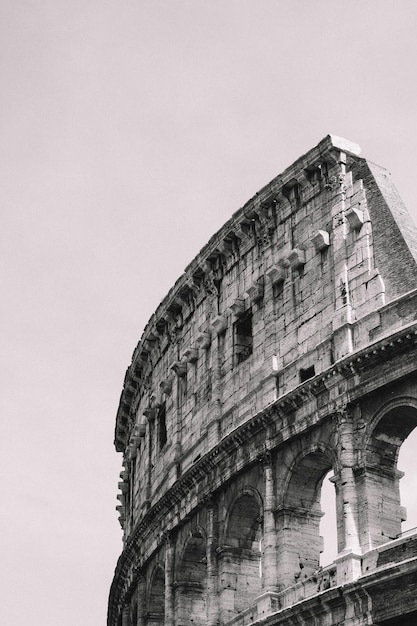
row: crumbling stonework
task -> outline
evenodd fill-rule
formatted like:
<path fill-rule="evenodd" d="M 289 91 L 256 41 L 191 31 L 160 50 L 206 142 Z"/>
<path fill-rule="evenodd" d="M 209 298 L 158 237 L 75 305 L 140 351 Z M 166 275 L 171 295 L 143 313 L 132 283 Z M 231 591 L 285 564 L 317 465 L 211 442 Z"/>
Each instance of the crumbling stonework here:
<path fill-rule="evenodd" d="M 199 626 L 264 624 L 364 625 L 417 624 L 417 535 L 400 533 L 405 512 L 400 503 L 397 462 L 400 446 L 417 424 L 417 234 L 386 171 L 360 157 L 358 146 L 330 135 L 262 189 L 218 231 L 188 267 L 150 319 L 127 370 L 116 421 L 115 448 L 123 454 L 118 510 L 125 541 L 110 592 L 108 626 Z M 338 556 L 333 564 L 321 569 L 320 500 L 323 478 L 333 470 L 337 516 Z"/>

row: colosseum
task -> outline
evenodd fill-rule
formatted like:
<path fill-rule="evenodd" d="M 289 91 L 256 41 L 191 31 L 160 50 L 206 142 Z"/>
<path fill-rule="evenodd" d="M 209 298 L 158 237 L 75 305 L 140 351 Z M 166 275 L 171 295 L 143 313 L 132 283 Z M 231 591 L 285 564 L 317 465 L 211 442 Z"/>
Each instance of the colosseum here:
<path fill-rule="evenodd" d="M 406 512 L 400 501 L 400 480 L 403 474 L 396 466 L 400 448 L 417 423 L 417 232 L 386 170 L 362 157 L 357 144 L 329 135 L 239 208 L 187 267 L 148 322 L 127 369 L 116 419 L 115 448 L 123 454 L 117 508 L 123 532 L 123 546 L 110 591 L 107 626 L 246 626 L 257 623 L 267 626 L 417 625 L 417 531 L 401 532 Z M 338 556 L 328 565 L 319 562 L 324 540 L 320 535 L 322 483 L 330 471 L 334 493 Z"/>

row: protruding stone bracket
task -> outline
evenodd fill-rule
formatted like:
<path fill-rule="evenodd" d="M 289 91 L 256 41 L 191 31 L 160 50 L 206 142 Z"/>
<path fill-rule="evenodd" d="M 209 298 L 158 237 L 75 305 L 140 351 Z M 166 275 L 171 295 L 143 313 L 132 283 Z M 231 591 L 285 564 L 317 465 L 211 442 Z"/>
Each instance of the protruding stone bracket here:
<path fill-rule="evenodd" d="M 211 322 L 211 326 L 213 329 L 216 335 L 218 335 L 225 331 L 227 327 L 227 319 L 225 316 L 219 315 L 215 317 L 214 317 Z"/>
<path fill-rule="evenodd" d="M 137 446 L 132 443 L 130 443 L 127 448 L 127 452 L 126 452 L 128 460 L 132 460 L 136 457 L 137 451 Z"/>
<path fill-rule="evenodd" d="M 287 258 L 289 262 L 291 269 L 297 269 L 304 265 L 306 261 L 305 254 L 305 250 L 298 248 L 293 248 L 290 252 Z"/>
<path fill-rule="evenodd" d="M 157 410 L 155 407 L 146 407 L 143 412 L 143 414 L 146 418 L 148 422 L 151 422 L 156 418 Z"/>
<path fill-rule="evenodd" d="M 361 209 L 356 207 L 352 207 L 347 211 L 345 215 L 351 229 L 354 230 L 360 230 L 364 223 L 364 213 Z"/>
<path fill-rule="evenodd" d="M 242 298 L 237 298 L 234 302 L 229 308 L 232 313 L 235 317 L 239 317 L 243 315 L 245 311 L 245 300 Z"/>
<path fill-rule="evenodd" d="M 211 335 L 209 331 L 203 331 L 196 337 L 195 342 L 196 344 L 199 348 L 206 349 L 210 346 L 211 342 Z"/>
<path fill-rule="evenodd" d="M 330 236 L 328 232 L 324 230 L 319 230 L 311 237 L 311 241 L 317 251 L 321 251 L 329 247 L 330 243 Z"/>
<path fill-rule="evenodd" d="M 264 295 L 264 287 L 263 280 L 261 279 L 257 281 L 256 281 L 246 290 L 246 294 L 247 294 L 251 302 L 251 303 L 255 303 L 262 299 Z"/>
<path fill-rule="evenodd" d="M 285 271 L 283 267 L 281 266 L 274 265 L 265 271 L 265 274 L 271 282 L 273 285 L 278 284 L 284 282 L 285 278 Z"/>
<path fill-rule="evenodd" d="M 219 249 L 221 253 L 227 256 L 231 255 L 233 252 L 233 242 L 229 239 L 226 238 L 222 240 L 222 241 L 219 245 Z"/>
<path fill-rule="evenodd" d="M 173 377 L 169 376 L 167 378 L 163 379 L 160 383 L 160 388 L 162 393 L 166 395 L 170 394 L 172 390 L 172 378 Z"/>
<path fill-rule="evenodd" d="M 170 368 L 179 378 L 184 377 L 185 377 L 187 371 L 187 367 L 186 362 L 178 360 L 176 360 L 171 364 Z"/>
<path fill-rule="evenodd" d="M 182 358 L 184 358 L 187 362 L 191 363 L 195 363 L 198 359 L 198 349 L 193 347 L 189 347 L 184 350 L 182 354 Z"/>

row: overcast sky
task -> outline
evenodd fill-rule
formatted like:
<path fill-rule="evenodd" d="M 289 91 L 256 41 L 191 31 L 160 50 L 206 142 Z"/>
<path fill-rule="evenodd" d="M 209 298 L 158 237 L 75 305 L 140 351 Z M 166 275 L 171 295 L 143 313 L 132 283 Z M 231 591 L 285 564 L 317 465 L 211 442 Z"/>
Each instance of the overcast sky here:
<path fill-rule="evenodd" d="M 363 155 L 389 168 L 411 213 L 416 217 L 415 176 L 417 143 L 416 0 L 386 0 L 0 0 L 0 20 L 2 224 L 0 231 L 2 254 L 2 404 L 1 421 L 2 505 L 0 526 L 1 580 L 0 622 L 8 626 L 101 626 L 105 624 L 108 592 L 122 541 L 115 506 L 121 458 L 113 449 L 114 422 L 124 375 L 145 323 L 172 284 L 210 236 L 261 187 L 330 132 L 361 144 Z"/>

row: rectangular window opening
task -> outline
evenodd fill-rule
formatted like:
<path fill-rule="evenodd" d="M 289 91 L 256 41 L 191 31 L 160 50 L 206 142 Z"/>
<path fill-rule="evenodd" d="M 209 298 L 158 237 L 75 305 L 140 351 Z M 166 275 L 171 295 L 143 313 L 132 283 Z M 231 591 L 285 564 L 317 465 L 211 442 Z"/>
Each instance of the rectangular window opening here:
<path fill-rule="evenodd" d="M 165 405 L 162 405 L 159 410 L 158 415 L 158 433 L 159 449 L 161 450 L 165 445 L 167 441 L 166 415 L 166 410 Z"/>
<path fill-rule="evenodd" d="M 235 363 L 238 364 L 244 361 L 252 354 L 253 348 L 252 317 L 252 312 L 249 310 L 244 313 L 234 324 L 234 345 Z"/>
<path fill-rule="evenodd" d="M 304 369 L 302 367 L 300 370 L 300 381 L 301 383 L 306 381 L 315 376 L 315 369 L 314 365 Z"/>

